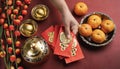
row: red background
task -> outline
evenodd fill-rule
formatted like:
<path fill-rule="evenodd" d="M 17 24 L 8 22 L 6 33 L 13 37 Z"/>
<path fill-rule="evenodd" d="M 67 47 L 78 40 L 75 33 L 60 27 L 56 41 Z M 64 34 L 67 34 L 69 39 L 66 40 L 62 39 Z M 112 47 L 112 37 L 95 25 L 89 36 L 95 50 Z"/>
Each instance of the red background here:
<path fill-rule="evenodd" d="M 45 63 L 41 64 L 35 64 L 37 65 L 30 64 L 24 61 L 22 63 L 25 69 L 120 69 L 120 54 L 119 56 L 120 48 L 120 42 L 119 44 L 120 37 L 120 33 L 119 29 L 120 25 L 120 10 L 119 8 L 120 0 L 66 0 L 67 3 L 70 10 L 74 16 L 77 20 L 79 22 L 80 22 L 82 17 L 75 16 L 73 12 L 73 8 L 75 3 L 79 1 L 83 1 L 84 2 L 88 5 L 89 9 L 89 10 L 87 14 L 97 11 L 102 12 L 107 14 L 114 20 L 114 24 L 115 22 L 117 28 L 115 36 L 112 42 L 104 47 L 98 48 L 85 47 L 85 45 L 84 44 L 80 44 L 83 52 L 85 56 L 85 58 L 84 59 L 77 62 L 72 63 L 67 65 L 62 61 L 55 57 L 51 51 L 51 53 L 48 60 Z M 40 33 L 46 29 L 51 25 L 56 24 L 60 24 L 62 21 L 61 15 L 60 14 L 56 8 L 48 1 L 50 0 L 32 0 L 32 2 L 28 9 L 29 13 L 28 14 L 24 19 L 32 18 L 30 13 L 32 8 L 36 5 L 39 4 L 44 4 L 48 6 L 50 10 L 50 14 L 48 18 L 46 20 L 42 21 L 37 21 L 39 26 L 39 27 L 38 31 L 37 36 L 40 36 Z M 2 59 L 0 59 L 0 69 L 5 69 L 4 64 Z M 26 38 L 23 37 L 23 39 L 26 39 Z M 23 41 L 25 40 L 21 40 Z"/>

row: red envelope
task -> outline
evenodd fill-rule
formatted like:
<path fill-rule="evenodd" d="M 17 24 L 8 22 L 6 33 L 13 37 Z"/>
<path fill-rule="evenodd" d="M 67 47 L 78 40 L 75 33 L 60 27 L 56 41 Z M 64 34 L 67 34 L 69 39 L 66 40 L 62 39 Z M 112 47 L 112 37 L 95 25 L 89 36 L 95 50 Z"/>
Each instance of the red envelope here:
<path fill-rule="evenodd" d="M 55 26 L 51 26 L 40 35 L 48 42 L 48 43 L 53 50 L 54 50 L 54 45 L 55 47 L 56 42 L 59 32 L 61 26 L 57 25 Z"/>
<path fill-rule="evenodd" d="M 55 33 L 54 31 L 54 27 L 52 26 L 51 25 L 48 29 L 41 33 L 41 35 L 47 42 L 51 47 L 53 50 L 54 47 L 54 43 L 53 45 Z"/>
<path fill-rule="evenodd" d="M 80 47 L 79 43 L 78 43 L 76 38 L 74 36 L 73 42 L 71 48 L 71 56 L 66 58 L 65 59 L 66 64 L 76 61 L 80 60 L 84 58 L 84 56 Z"/>
<path fill-rule="evenodd" d="M 62 26 L 58 25 L 55 25 L 54 28 L 54 32 L 55 32 L 53 44 L 54 46 L 55 47 L 57 40 L 59 34 L 60 28 Z M 54 49 L 53 48 L 53 50 L 54 50 Z"/>
<path fill-rule="evenodd" d="M 72 43 L 72 40 L 69 41 L 65 41 L 66 39 L 62 39 L 62 37 L 66 38 L 66 36 L 64 35 L 63 28 L 61 25 L 60 31 L 58 36 L 56 44 L 55 45 L 54 53 L 55 55 L 62 56 L 62 57 L 70 57 L 71 43 Z M 71 37 L 72 37 L 72 36 Z M 62 39 L 62 40 L 61 39 Z"/>

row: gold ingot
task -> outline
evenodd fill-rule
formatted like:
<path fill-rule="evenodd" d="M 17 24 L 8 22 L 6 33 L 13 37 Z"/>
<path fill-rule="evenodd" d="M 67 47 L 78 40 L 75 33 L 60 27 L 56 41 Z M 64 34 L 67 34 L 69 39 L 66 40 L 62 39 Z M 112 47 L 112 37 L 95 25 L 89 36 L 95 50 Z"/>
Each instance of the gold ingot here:
<path fill-rule="evenodd" d="M 47 18 L 49 14 L 49 10 L 47 6 L 42 4 L 38 4 L 40 5 L 36 5 L 32 10 L 31 13 L 32 17 L 36 20 L 43 20 Z"/>
<path fill-rule="evenodd" d="M 47 11 L 46 7 L 43 7 L 44 11 Z M 45 15 L 47 15 L 47 12 L 44 12 Z"/>
<path fill-rule="evenodd" d="M 32 32 L 34 30 L 34 26 L 33 28 L 32 24 L 27 23 L 23 25 L 23 28 L 24 30 Z"/>
<path fill-rule="evenodd" d="M 28 38 L 23 45 L 22 49 L 21 50 L 21 54 L 25 61 L 27 61 L 29 63 L 34 63 L 32 64 L 41 63 L 45 61 L 46 61 L 50 53 L 50 49 L 48 45 L 45 40 L 41 37 L 33 36 L 35 37 Z"/>
<path fill-rule="evenodd" d="M 36 17 L 41 18 L 45 16 L 45 12 L 44 9 L 40 8 L 38 9 L 36 9 L 35 15 Z"/>
<path fill-rule="evenodd" d="M 36 22 L 35 21 L 31 19 L 28 19 L 24 21 L 23 20 L 22 24 L 21 24 L 19 29 L 21 34 L 26 37 L 29 37 L 34 35 L 37 31 L 38 26 Z"/>

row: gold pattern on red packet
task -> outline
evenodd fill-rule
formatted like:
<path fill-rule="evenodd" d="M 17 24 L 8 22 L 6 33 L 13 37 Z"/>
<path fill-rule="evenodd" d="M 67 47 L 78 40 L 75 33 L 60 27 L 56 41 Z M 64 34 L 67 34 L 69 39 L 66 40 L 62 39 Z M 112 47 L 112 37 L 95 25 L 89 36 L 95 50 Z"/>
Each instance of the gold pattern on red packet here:
<path fill-rule="evenodd" d="M 56 46 L 54 51 L 54 55 L 55 54 L 59 56 L 66 57 L 70 57 L 70 55 L 71 51 L 70 53 L 71 47 L 70 48 L 72 41 L 72 35 L 70 39 L 68 39 L 65 35 L 65 34 L 62 29 L 62 28 L 61 26 L 60 30 L 58 38 L 57 37 L 57 42 L 55 46 Z"/>
<path fill-rule="evenodd" d="M 60 41 L 61 51 L 67 50 L 66 49 L 69 45 L 69 44 L 72 39 L 72 36 L 70 39 L 66 39 L 68 38 L 66 37 L 64 32 L 61 32 L 60 35 L 59 39 L 60 37 Z"/>
<path fill-rule="evenodd" d="M 74 38 L 73 41 L 71 52 L 71 56 L 75 56 L 77 51 L 76 45 L 77 47 L 77 42 Z"/>
<path fill-rule="evenodd" d="M 54 48 L 53 42 L 54 38 L 54 32 L 55 34 L 54 29 L 54 28 L 55 27 L 51 26 L 40 35 L 49 43 L 47 44 L 51 45 L 51 48 Z"/>
<path fill-rule="evenodd" d="M 57 42 L 57 39 L 59 34 L 60 28 L 62 26 L 58 25 L 55 25 L 54 28 L 54 33 L 55 31 L 54 36 L 53 42 L 54 48 Z"/>
<path fill-rule="evenodd" d="M 48 41 L 52 43 L 53 43 L 54 37 L 54 32 L 49 32 L 48 35 L 49 36 Z"/>
<path fill-rule="evenodd" d="M 80 46 L 75 37 L 74 36 L 73 42 L 71 48 L 71 56 L 66 58 L 65 57 L 65 61 L 67 64 L 73 62 L 80 60 L 84 58 L 84 56 L 80 47 Z"/>

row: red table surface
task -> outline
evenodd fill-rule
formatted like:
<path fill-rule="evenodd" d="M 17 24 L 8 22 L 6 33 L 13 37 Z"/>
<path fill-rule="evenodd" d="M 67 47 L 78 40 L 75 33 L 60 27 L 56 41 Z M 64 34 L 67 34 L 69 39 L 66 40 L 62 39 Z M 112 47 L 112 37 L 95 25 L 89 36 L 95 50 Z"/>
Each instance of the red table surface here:
<path fill-rule="evenodd" d="M 55 57 L 51 51 L 49 58 L 45 63 L 41 64 L 35 64 L 37 65 L 30 64 L 26 62 L 23 60 L 22 64 L 24 67 L 24 69 L 120 69 L 120 54 L 119 56 L 120 50 L 120 36 L 120 32 L 118 28 L 120 27 L 120 10 L 119 8 L 120 0 L 66 0 L 66 1 L 71 12 L 73 13 L 73 9 L 76 2 L 81 1 L 85 2 L 88 5 L 89 9 L 88 13 L 87 14 L 91 13 L 96 11 L 105 13 L 109 15 L 114 21 L 114 24 L 115 22 L 117 28 L 115 36 L 112 42 L 104 47 L 95 49 L 96 48 L 87 47 L 86 48 L 84 44 L 80 44 L 83 52 L 85 56 L 85 58 L 77 62 L 76 62 L 69 64 L 65 64 L 64 61 L 62 61 Z M 41 31 L 42 32 L 50 26 L 53 25 L 62 23 L 62 19 L 60 14 L 56 8 L 48 1 L 50 0 L 32 0 L 32 2 L 30 6 L 29 7 L 28 11 L 29 11 L 28 15 L 23 19 L 26 19 L 31 18 L 32 20 L 31 14 L 31 10 L 35 5 L 40 4 L 44 4 L 48 6 L 50 10 L 50 14 L 48 18 L 46 20 L 42 21 L 37 21 L 39 26 L 38 33 L 37 31 L 37 36 L 40 36 Z M 5 69 L 4 64 L 2 59 L 0 59 L 0 69 Z M 78 22 L 80 22 L 82 17 L 75 16 L 74 14 L 73 14 L 75 18 L 76 18 Z M 23 38 L 25 37 L 21 38 L 23 39 L 22 41 L 27 38 Z"/>

